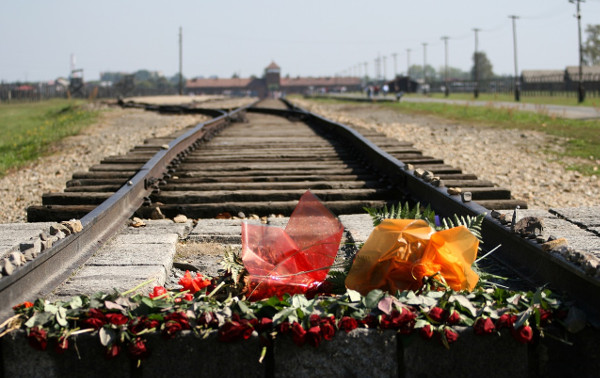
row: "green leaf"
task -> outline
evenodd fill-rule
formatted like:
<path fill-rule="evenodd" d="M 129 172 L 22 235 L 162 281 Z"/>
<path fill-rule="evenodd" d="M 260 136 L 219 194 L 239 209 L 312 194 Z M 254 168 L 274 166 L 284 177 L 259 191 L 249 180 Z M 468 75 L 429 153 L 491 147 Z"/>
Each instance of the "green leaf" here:
<path fill-rule="evenodd" d="M 66 319 L 67 312 L 66 308 L 62 307 L 59 307 L 57 312 L 56 313 L 56 320 L 59 325 L 63 327 L 67 326 L 68 324 L 67 320 Z"/>
<path fill-rule="evenodd" d="M 384 295 L 383 291 L 379 290 L 380 289 L 376 289 L 371 291 L 364 297 L 364 304 L 366 308 L 371 309 L 375 308 L 378 304 L 381 299 Z"/>
<path fill-rule="evenodd" d="M 100 341 L 103 346 L 107 346 L 114 343 L 116 339 L 116 333 L 113 329 L 105 327 L 101 327 L 99 331 L 99 335 Z"/>
<path fill-rule="evenodd" d="M 56 314 L 57 310 L 58 312 L 58 307 L 55 305 L 50 303 L 46 303 L 44 307 L 44 311 L 52 314 Z"/>
<path fill-rule="evenodd" d="M 458 303 L 461 307 L 470 312 L 472 316 L 476 316 L 477 311 L 469 299 L 462 295 L 452 295 L 449 300 Z"/>
<path fill-rule="evenodd" d="M 358 302 L 361 300 L 362 296 L 359 292 L 351 289 L 347 289 L 347 293 L 350 301 L 353 302 Z"/>
<path fill-rule="evenodd" d="M 295 308 L 289 307 L 285 308 L 274 315 L 272 319 L 274 324 L 279 324 L 283 322 L 291 315 L 295 312 Z"/>
<path fill-rule="evenodd" d="M 80 296 L 76 296 L 70 299 L 69 306 L 71 309 L 75 309 L 80 308 L 83 306 L 83 301 L 81 297 Z"/>

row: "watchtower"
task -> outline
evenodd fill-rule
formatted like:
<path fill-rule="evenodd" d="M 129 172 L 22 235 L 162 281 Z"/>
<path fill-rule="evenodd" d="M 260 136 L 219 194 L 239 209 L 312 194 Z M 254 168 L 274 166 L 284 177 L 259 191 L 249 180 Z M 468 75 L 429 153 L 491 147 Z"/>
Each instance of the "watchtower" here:
<path fill-rule="evenodd" d="M 280 75 L 281 69 L 275 62 L 271 62 L 265 69 L 265 81 L 267 88 L 269 92 L 279 91 L 280 87 Z"/>

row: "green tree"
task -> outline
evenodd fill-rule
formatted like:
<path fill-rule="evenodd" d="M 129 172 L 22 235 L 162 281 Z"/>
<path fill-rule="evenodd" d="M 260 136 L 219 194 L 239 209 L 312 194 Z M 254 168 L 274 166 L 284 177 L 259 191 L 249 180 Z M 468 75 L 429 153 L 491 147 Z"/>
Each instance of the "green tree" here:
<path fill-rule="evenodd" d="M 477 65 L 478 69 L 478 80 L 485 80 L 489 79 L 494 78 L 493 67 L 487 56 L 484 52 L 478 52 L 473 54 L 473 66 L 470 72 L 471 73 L 471 77 L 474 81 L 476 78 L 475 71 Z"/>
<path fill-rule="evenodd" d="M 411 65 L 408 72 L 409 72 L 409 76 L 414 79 L 423 79 L 423 65 L 418 65 L 414 64 L 416 65 Z M 426 65 L 425 70 L 425 71 L 428 81 L 436 78 L 436 70 L 430 65 Z"/>
<path fill-rule="evenodd" d="M 600 24 L 597 25 L 587 25 L 585 31 L 587 35 L 586 41 L 584 42 L 582 51 L 583 55 L 583 60 L 586 65 L 600 65 Z"/>
<path fill-rule="evenodd" d="M 448 79 L 451 80 L 468 80 L 470 77 L 470 73 L 462 70 L 462 69 L 455 67 L 448 66 Z M 438 74 L 439 80 L 444 80 L 445 78 L 445 66 L 441 66 L 438 70 Z"/>

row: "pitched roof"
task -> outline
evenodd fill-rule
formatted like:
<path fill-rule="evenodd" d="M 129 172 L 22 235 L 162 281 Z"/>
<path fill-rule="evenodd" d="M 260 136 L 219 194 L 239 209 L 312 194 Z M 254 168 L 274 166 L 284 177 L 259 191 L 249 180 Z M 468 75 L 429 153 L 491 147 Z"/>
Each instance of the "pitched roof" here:
<path fill-rule="evenodd" d="M 564 70 L 522 70 L 522 77 L 524 82 L 538 82 L 536 83 L 545 82 L 564 82 Z"/>
<path fill-rule="evenodd" d="M 361 79 L 356 77 L 298 77 L 294 78 L 281 78 L 280 83 L 281 87 L 303 86 L 310 87 L 308 86 L 319 87 L 335 86 L 354 85 L 358 85 L 361 83 Z"/>
<path fill-rule="evenodd" d="M 583 80 L 588 81 L 592 81 L 599 80 L 600 76 L 600 66 L 582 66 L 582 72 Z M 575 81 L 579 81 L 579 66 L 568 66 L 566 69 L 567 74 L 571 80 Z"/>
<path fill-rule="evenodd" d="M 244 88 L 250 83 L 252 79 L 248 78 L 212 78 L 204 79 L 197 78 L 186 81 L 186 88 Z"/>
<path fill-rule="evenodd" d="M 267 70 L 274 69 L 280 70 L 280 68 L 273 60 L 266 68 Z"/>

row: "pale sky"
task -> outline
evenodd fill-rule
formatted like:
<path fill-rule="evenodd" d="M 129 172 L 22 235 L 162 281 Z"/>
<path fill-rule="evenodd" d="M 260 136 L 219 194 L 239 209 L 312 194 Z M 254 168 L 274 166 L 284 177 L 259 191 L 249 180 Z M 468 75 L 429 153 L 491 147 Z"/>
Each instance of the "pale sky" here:
<path fill-rule="evenodd" d="M 424 43 L 426 43 L 426 62 L 438 69 L 444 66 L 444 44 L 440 37 L 447 36 L 449 65 L 466 71 L 470 69 L 475 45 L 473 28 L 479 28 L 479 51 L 486 52 L 496 74 L 513 74 L 514 68 L 512 22 L 508 15 L 517 15 L 518 69 L 559 69 L 578 64 L 577 29 L 574 4 L 566 0 L 307 0 L 192 0 L 119 0 L 87 1 L 81 0 L 0 0 L 0 81 L 46 81 L 70 75 L 71 55 L 75 56 L 76 68 L 83 68 L 85 81 L 96 80 L 103 71 L 135 72 L 140 69 L 159 71 L 169 77 L 178 72 L 179 62 L 178 38 L 179 27 L 183 27 L 183 72 L 186 77 L 208 76 L 231 77 L 234 72 L 246 77 L 253 75 L 261 76 L 265 67 L 273 60 L 281 67 L 283 76 L 327 76 L 364 73 L 364 62 L 368 62 L 368 74 L 374 76 L 375 59 L 379 56 L 385 57 L 387 78 L 407 70 L 407 49 L 411 49 L 410 64 L 424 64 Z M 587 0 L 581 3 L 582 29 L 588 24 L 600 24 L 600 0 Z M 396 68 L 392 54 L 396 54 Z"/>

